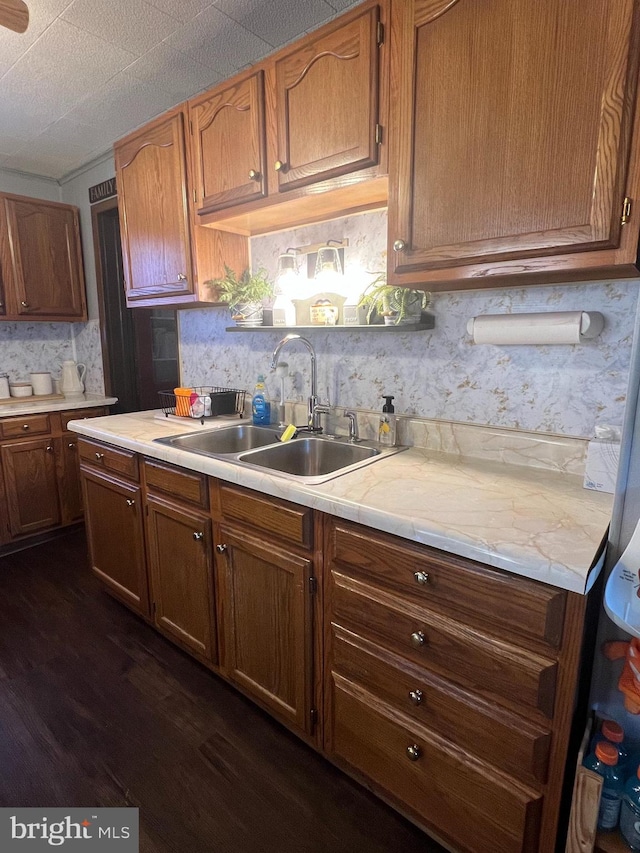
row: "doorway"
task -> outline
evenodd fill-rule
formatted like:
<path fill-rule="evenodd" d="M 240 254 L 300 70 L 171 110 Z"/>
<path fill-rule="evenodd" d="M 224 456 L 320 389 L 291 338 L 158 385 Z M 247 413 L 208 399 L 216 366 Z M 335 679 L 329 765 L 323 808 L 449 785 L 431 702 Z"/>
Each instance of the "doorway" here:
<path fill-rule="evenodd" d="M 171 390 L 179 384 L 179 364 L 177 318 L 175 310 L 163 309 L 127 308 L 124 289 L 124 280 L 117 197 L 92 205 L 92 220 L 96 268 L 105 389 L 107 395 L 117 397 L 118 401 L 111 409 L 113 414 L 159 408 L 160 404 L 158 392 Z"/>

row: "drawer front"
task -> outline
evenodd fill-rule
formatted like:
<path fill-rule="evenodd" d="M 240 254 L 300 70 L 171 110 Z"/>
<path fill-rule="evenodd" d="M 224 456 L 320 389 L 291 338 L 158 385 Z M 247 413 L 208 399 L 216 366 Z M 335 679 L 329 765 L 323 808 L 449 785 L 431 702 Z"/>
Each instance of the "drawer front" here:
<path fill-rule="evenodd" d="M 138 460 L 137 453 L 83 438 L 78 441 L 79 458 L 85 463 L 97 469 L 119 474 L 137 482 L 139 478 Z"/>
<path fill-rule="evenodd" d="M 208 508 L 208 498 L 207 479 L 206 475 L 190 471 L 148 459 L 143 459 L 144 478 L 149 492 L 160 493 L 189 502 L 203 508 Z"/>
<path fill-rule="evenodd" d="M 49 414 L 36 414 L 4 419 L 0 420 L 0 429 L 2 438 L 14 438 L 24 436 L 44 435 L 51 433 L 51 420 Z"/>
<path fill-rule="evenodd" d="M 416 814 L 439 834 L 455 846 L 474 853 L 522 853 L 537 850 L 541 804 L 541 796 L 456 750 L 405 718 L 395 715 L 384 705 L 375 701 L 374 697 L 339 678 L 333 696 L 332 742 L 334 754 L 347 762 Z M 413 761 L 409 756 L 408 749 L 413 749 Z"/>
<path fill-rule="evenodd" d="M 547 776 L 551 735 L 549 731 L 462 690 L 458 689 L 421 667 L 415 666 L 334 625 L 332 641 L 331 672 L 359 685 L 394 708 L 481 759 L 531 784 L 544 784 Z"/>
<path fill-rule="evenodd" d="M 332 621 L 369 639 L 413 662 L 438 672 L 449 680 L 462 685 L 487 698 L 499 697 L 519 707 L 539 710 L 548 718 L 552 718 L 557 670 L 556 662 L 487 636 L 461 623 L 455 622 L 426 609 L 417 608 L 390 594 L 378 593 L 351 578 L 333 573 L 333 606 Z"/>
<path fill-rule="evenodd" d="M 107 409 L 101 408 L 96 409 L 80 409 L 73 411 L 68 411 L 60 413 L 61 423 L 61 427 L 63 431 L 67 431 L 67 426 L 70 421 L 80 420 L 104 416 L 108 413 Z"/>
<path fill-rule="evenodd" d="M 423 547 L 399 544 L 398 540 L 384 534 L 372 535 L 369 531 L 334 519 L 329 532 L 329 554 L 332 561 L 361 573 L 370 580 L 409 595 L 418 603 L 449 609 L 455 613 L 463 612 L 471 623 L 486 626 L 488 630 L 504 635 L 505 630 L 516 637 L 529 637 L 556 649 L 560 647 L 566 601 L 566 592 Z"/>
<path fill-rule="evenodd" d="M 308 549 L 313 546 L 313 510 L 271 497 L 266 497 L 253 492 L 238 489 L 219 483 L 219 499 L 222 516 L 228 520 L 241 522 L 275 535 L 282 539 Z"/>

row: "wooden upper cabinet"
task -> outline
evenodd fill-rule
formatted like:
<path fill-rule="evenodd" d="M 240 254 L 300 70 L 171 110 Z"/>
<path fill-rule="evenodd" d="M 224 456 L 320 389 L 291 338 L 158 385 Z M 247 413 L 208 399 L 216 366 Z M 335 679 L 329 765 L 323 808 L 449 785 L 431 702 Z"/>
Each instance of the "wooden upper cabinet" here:
<path fill-rule="evenodd" d="M 625 197 L 639 194 L 637 156 L 630 157 L 638 62 L 639 15 L 636 0 L 493 0 L 488 4 L 464 0 L 402 0 L 394 5 L 392 25 L 389 212 L 389 272 L 392 283 L 422 282 L 431 289 L 494 286 L 497 277 L 516 274 L 551 281 L 602 277 L 588 269 L 635 262 L 638 225 L 621 226 Z"/>
<path fill-rule="evenodd" d="M 7 194 L 0 194 L 0 253 L 7 305 L 0 310 L 9 319 L 27 319 L 65 321 L 87 320 L 85 286 L 81 252 L 78 211 L 75 207 L 59 203 Z"/>
<path fill-rule="evenodd" d="M 196 209 L 208 212 L 264 197 L 267 192 L 265 156 L 264 73 L 259 70 L 249 76 L 238 80 L 234 85 L 216 90 L 190 103 L 189 112 L 192 131 Z"/>
<path fill-rule="evenodd" d="M 378 164 L 378 145 L 376 137 L 378 122 L 378 71 L 379 59 L 378 34 L 379 8 L 375 6 L 367 9 L 347 23 L 339 23 L 330 31 L 306 38 L 293 50 L 276 61 L 277 160 L 274 166 L 278 174 L 278 189 L 283 192 Z"/>
<path fill-rule="evenodd" d="M 150 296 L 179 296 L 193 293 L 193 275 L 191 263 L 187 187 L 186 158 L 184 139 L 183 114 L 178 112 L 147 127 L 117 144 L 115 153 L 127 301 Z"/>

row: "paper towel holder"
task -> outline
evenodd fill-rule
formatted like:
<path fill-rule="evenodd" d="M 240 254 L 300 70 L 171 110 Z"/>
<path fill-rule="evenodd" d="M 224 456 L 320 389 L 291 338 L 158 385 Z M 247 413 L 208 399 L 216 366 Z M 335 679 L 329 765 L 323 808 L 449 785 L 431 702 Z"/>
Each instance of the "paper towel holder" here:
<path fill-rule="evenodd" d="M 575 344 L 594 339 L 600 334 L 604 327 L 604 316 L 598 311 L 566 311 L 560 312 L 522 313 L 495 315 L 483 315 L 471 318 L 467 324 L 467 330 L 475 344 L 531 345 L 550 344 Z"/>

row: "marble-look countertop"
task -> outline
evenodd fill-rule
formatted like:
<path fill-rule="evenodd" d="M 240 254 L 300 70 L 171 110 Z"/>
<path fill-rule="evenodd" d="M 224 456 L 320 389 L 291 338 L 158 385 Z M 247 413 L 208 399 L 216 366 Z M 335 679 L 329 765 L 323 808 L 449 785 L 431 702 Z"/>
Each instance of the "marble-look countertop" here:
<path fill-rule="evenodd" d="M 69 422 L 69 428 L 84 435 L 303 505 L 417 542 L 581 594 L 589 589 L 590 571 L 596 560 L 610 520 L 613 495 L 583 489 L 581 478 L 573 474 L 468 458 L 415 447 L 318 485 L 307 485 L 217 459 L 205 457 L 157 443 L 153 439 L 203 428 L 196 422 L 160 419 L 155 412 L 142 412 Z M 229 419 L 220 418 L 214 426 L 229 425 Z"/>
<path fill-rule="evenodd" d="M 0 399 L 0 417 L 8 417 L 14 415 L 32 414 L 56 411 L 68 411 L 77 409 L 107 406 L 117 403 L 117 397 L 106 397 L 87 393 L 80 398 L 71 398 L 40 400 L 36 397 L 32 396 L 24 398 L 24 402 L 14 402 L 4 405 Z"/>

